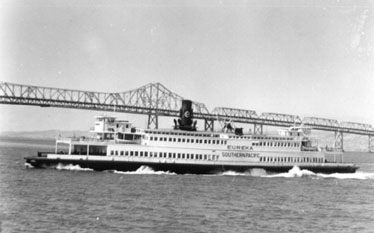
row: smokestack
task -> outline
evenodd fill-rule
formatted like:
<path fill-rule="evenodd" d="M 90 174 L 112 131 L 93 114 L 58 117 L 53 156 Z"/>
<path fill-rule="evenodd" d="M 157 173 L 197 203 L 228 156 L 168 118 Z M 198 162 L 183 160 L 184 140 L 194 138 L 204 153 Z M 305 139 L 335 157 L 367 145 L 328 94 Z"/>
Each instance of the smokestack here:
<path fill-rule="evenodd" d="M 183 100 L 182 102 L 182 106 L 180 110 L 180 116 L 181 122 L 183 126 L 190 126 L 192 125 L 193 113 L 192 105 L 192 101 L 188 100 Z"/>
<path fill-rule="evenodd" d="M 195 131 L 196 129 L 196 121 L 194 124 L 193 120 L 193 116 L 192 101 L 190 100 L 182 100 L 182 106 L 180 110 L 178 123 L 180 124 L 176 127 L 174 128 L 178 129 L 191 131 Z"/>

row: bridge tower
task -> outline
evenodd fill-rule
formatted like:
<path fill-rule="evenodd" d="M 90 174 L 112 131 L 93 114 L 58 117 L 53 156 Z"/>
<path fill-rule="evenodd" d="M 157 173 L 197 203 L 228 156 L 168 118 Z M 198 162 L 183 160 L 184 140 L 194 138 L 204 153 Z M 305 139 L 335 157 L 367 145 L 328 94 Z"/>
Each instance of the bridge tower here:
<path fill-rule="evenodd" d="M 343 132 L 341 131 L 335 131 L 335 144 L 334 146 L 335 148 L 341 150 L 339 151 L 343 151 Z"/>
<path fill-rule="evenodd" d="M 147 128 L 150 129 L 158 129 L 158 117 L 157 113 L 149 113 L 148 117 L 148 121 Z"/>
<path fill-rule="evenodd" d="M 369 135 L 369 139 L 368 144 L 369 142 L 368 146 L 369 144 L 369 152 L 373 153 L 374 151 L 374 135 Z"/>
<path fill-rule="evenodd" d="M 257 135 L 259 135 L 263 134 L 263 125 L 261 124 L 254 124 L 254 128 L 253 133 Z"/>
<path fill-rule="evenodd" d="M 205 131 L 212 131 L 213 133 L 214 129 L 214 119 L 205 119 L 204 122 L 205 122 L 204 127 Z"/>

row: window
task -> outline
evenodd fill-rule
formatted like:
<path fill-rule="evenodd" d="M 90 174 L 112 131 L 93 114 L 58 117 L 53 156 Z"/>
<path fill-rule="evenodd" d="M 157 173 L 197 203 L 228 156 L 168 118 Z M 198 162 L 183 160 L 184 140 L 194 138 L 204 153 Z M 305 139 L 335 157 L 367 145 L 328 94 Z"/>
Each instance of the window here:
<path fill-rule="evenodd" d="M 141 151 L 140 154 L 141 157 L 143 157 L 143 151 Z"/>
<path fill-rule="evenodd" d="M 204 158 L 204 160 L 207 160 L 207 155 L 205 153 Z"/>
<path fill-rule="evenodd" d="M 138 156 L 138 151 L 136 151 L 135 154 L 135 156 Z"/>
<path fill-rule="evenodd" d="M 134 154 L 134 152 L 132 151 L 130 151 L 130 156 L 133 156 Z"/>
<path fill-rule="evenodd" d="M 178 160 L 179 158 L 180 160 L 181 155 L 179 152 L 177 155 Z"/>

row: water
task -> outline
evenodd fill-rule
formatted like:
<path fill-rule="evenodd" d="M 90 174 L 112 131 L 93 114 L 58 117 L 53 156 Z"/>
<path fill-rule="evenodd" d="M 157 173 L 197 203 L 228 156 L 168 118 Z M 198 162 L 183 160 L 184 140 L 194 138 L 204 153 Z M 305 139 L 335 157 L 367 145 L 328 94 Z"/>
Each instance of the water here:
<path fill-rule="evenodd" d="M 145 166 L 134 172 L 96 172 L 74 166 L 60 166 L 56 169 L 25 169 L 23 157 L 29 155 L 35 155 L 37 151 L 46 151 L 53 150 L 53 142 L 43 141 L 24 140 L 19 142 L 5 141 L 0 142 L 0 232 L 373 232 L 374 226 L 374 154 L 362 153 L 348 153 L 345 160 L 357 163 L 361 168 L 356 174 L 316 174 L 295 168 L 287 173 L 277 174 L 267 174 L 261 170 L 256 170 L 243 174 L 228 172 L 221 174 L 204 176 L 200 175 L 179 175 L 163 172 L 155 172 Z"/>

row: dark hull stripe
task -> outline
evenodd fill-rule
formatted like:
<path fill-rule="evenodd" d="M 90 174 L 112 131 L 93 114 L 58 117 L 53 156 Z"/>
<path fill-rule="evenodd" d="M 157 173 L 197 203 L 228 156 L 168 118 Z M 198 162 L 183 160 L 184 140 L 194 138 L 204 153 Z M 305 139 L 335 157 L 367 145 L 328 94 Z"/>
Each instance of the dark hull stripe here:
<path fill-rule="evenodd" d="M 167 171 L 179 174 L 215 174 L 226 171 L 245 172 L 251 169 L 258 168 L 263 169 L 268 172 L 279 173 L 288 172 L 295 165 L 275 166 L 263 166 L 259 165 L 253 166 L 225 165 L 193 164 L 163 163 L 136 162 L 122 161 L 101 161 L 79 160 L 66 160 L 58 159 L 36 158 L 29 157 L 31 158 L 25 158 L 26 162 L 37 168 L 42 168 L 54 166 L 61 164 L 66 164 L 78 165 L 82 168 L 90 168 L 97 171 L 109 170 L 126 171 L 135 171 L 142 166 L 147 166 L 151 168 L 155 171 Z M 302 169 L 306 169 L 316 173 L 323 173 L 327 174 L 334 173 L 354 173 L 358 167 L 346 165 L 348 166 L 298 166 Z"/>

